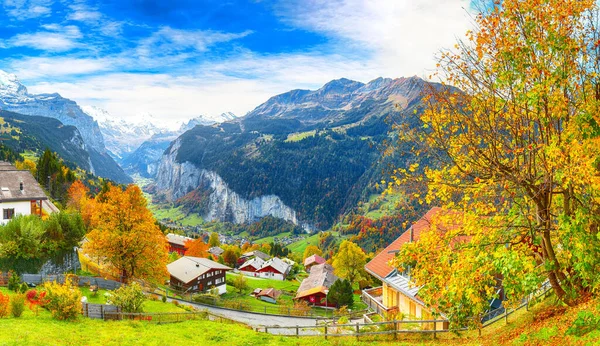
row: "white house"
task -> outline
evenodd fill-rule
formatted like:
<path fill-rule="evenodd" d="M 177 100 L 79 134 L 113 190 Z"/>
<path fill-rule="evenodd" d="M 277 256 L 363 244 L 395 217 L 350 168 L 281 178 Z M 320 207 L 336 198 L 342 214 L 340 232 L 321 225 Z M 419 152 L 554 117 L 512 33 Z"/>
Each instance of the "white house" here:
<path fill-rule="evenodd" d="M 59 211 L 50 201 L 38 183 L 34 178 L 29 171 L 16 169 L 13 165 L 7 162 L 0 161 L 0 223 L 5 224 L 11 219 L 18 215 L 29 215 L 33 214 L 42 215 L 43 209 L 47 214 Z"/>
<path fill-rule="evenodd" d="M 277 257 L 264 261 L 258 257 L 254 257 L 243 264 L 238 268 L 243 275 L 249 276 L 266 278 L 280 280 L 284 281 L 292 266 Z"/>

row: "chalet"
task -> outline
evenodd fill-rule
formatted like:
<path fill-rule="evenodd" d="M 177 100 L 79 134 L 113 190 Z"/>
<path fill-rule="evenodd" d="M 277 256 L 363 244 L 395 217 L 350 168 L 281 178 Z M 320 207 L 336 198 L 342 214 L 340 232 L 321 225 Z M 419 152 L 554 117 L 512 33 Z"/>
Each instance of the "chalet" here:
<path fill-rule="evenodd" d="M 260 269 L 258 271 L 260 277 L 284 281 L 290 271 L 292 266 L 280 259 L 275 257 L 264 262 Z"/>
<path fill-rule="evenodd" d="M 213 247 L 209 248 L 208 252 L 212 255 L 216 257 L 218 257 L 224 253 L 225 252 L 222 248 L 218 247 Z"/>
<path fill-rule="evenodd" d="M 171 253 L 176 251 L 179 255 L 184 256 L 187 249 L 185 245 L 186 241 L 192 241 L 193 239 L 188 237 L 171 233 L 170 233 L 165 236 L 169 245 L 169 252 Z"/>
<path fill-rule="evenodd" d="M 240 272 L 244 275 L 257 277 L 260 276 L 259 271 L 262 267 L 264 263 L 262 259 L 258 257 L 253 257 L 255 258 L 250 259 L 244 263 L 238 268 Z"/>
<path fill-rule="evenodd" d="M 174 289 L 187 293 L 205 292 L 215 288 L 218 290 L 218 294 L 222 294 L 226 293 L 226 272 L 233 269 L 208 259 L 188 256 L 184 256 L 176 261 L 166 265 L 170 275 L 170 286 Z"/>
<path fill-rule="evenodd" d="M 329 263 L 322 263 L 313 266 L 308 277 L 303 280 L 297 292 L 295 300 L 306 300 L 310 305 L 327 306 L 327 299 L 326 299 L 329 289 L 338 278 L 334 273 L 334 269 Z"/>
<path fill-rule="evenodd" d="M 242 254 L 238 260 L 237 264 L 239 266 L 247 262 L 247 261 L 256 257 L 260 258 L 263 261 L 267 261 L 270 257 L 270 256 L 258 250 L 254 250 L 256 251 L 252 251 Z"/>
<path fill-rule="evenodd" d="M 2 212 L 0 216 L 0 224 L 4 224 L 17 215 L 41 215 L 45 212 L 48 213 L 58 212 L 58 210 L 48 198 L 38 183 L 28 170 L 19 170 L 14 166 L 8 162 L 0 161 L 0 208 Z"/>
<path fill-rule="evenodd" d="M 441 208 L 432 208 L 418 221 L 369 262 L 365 266 L 365 270 L 370 274 L 382 281 L 382 286 L 363 291 L 362 297 L 364 302 L 379 313 L 387 317 L 399 313 L 407 315 L 412 318 L 429 320 L 434 319 L 430 311 L 421 300 L 418 295 L 419 287 L 414 287 L 410 282 L 410 275 L 409 271 L 401 273 L 389 264 L 403 244 L 417 241 L 422 233 L 429 229 L 436 216 L 441 212 Z M 436 329 L 442 329 L 447 328 L 447 323 L 438 324 Z M 433 325 L 428 327 L 432 329 Z"/>
<path fill-rule="evenodd" d="M 275 304 L 277 300 L 282 293 L 280 290 L 277 290 L 273 288 L 269 288 L 267 289 L 261 290 L 255 295 L 257 299 L 259 299 L 263 301 Z"/>
<path fill-rule="evenodd" d="M 316 254 L 315 254 L 306 258 L 303 263 L 305 268 L 306 272 L 310 272 L 310 268 L 315 265 L 321 264 L 326 262 L 326 260 L 320 256 Z"/>

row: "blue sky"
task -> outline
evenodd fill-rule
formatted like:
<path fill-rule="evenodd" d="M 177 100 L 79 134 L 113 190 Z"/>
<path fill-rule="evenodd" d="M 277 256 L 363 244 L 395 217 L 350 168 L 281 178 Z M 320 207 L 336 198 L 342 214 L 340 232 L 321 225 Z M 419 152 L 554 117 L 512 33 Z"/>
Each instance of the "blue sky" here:
<path fill-rule="evenodd" d="M 297 88 L 317 88 L 331 79 L 344 77 L 365 82 L 380 77 L 427 76 L 435 65 L 434 54 L 443 48 L 449 48 L 469 27 L 469 20 L 464 8 L 468 7 L 468 0 L 397 0 L 383 1 L 349 0 L 341 1 L 285 0 L 281 1 L 123 0 L 96 1 L 24 0 L 0 0 L 0 69 L 16 74 L 32 93 L 57 92 L 84 105 L 94 105 L 105 109 L 114 117 L 135 121 L 147 114 L 152 114 L 166 124 L 174 123 L 202 114 L 213 115 L 228 111 L 243 115 L 273 95 Z"/>

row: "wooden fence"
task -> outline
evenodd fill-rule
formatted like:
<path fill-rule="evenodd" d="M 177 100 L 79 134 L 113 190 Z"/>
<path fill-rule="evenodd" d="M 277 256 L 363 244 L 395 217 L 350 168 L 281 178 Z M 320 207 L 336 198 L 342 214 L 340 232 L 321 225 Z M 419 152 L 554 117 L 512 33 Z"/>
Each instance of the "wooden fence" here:
<path fill-rule="evenodd" d="M 182 322 L 192 320 L 210 320 L 225 323 L 232 323 L 241 324 L 241 323 L 227 317 L 207 311 L 183 312 L 152 313 L 127 313 L 116 311 L 104 312 L 103 318 L 105 321 L 114 320 L 129 320 L 144 321 L 144 322 L 161 324 Z"/>
<path fill-rule="evenodd" d="M 107 316 L 114 313 L 120 313 L 120 308 L 114 305 L 96 304 L 87 303 L 83 302 L 82 305 L 82 315 L 89 318 L 96 319 L 102 319 L 106 320 Z"/>
<path fill-rule="evenodd" d="M 432 335 L 435 339 L 438 333 L 446 333 L 452 331 L 448 327 L 448 320 L 396 320 L 391 321 L 368 323 L 340 324 L 333 323 L 314 326 L 268 326 L 257 328 L 256 330 L 277 335 L 301 337 L 304 336 L 324 336 L 326 340 L 329 337 L 355 337 L 358 339 L 365 336 L 384 335 L 393 335 L 394 339 L 398 339 L 399 335 L 406 334 L 411 334 Z M 514 308 L 502 308 L 490 311 L 479 320 L 483 322 L 479 331 L 481 335 L 481 329 L 485 328 L 503 319 L 508 323 L 508 316 L 523 308 L 529 308 L 530 302 L 548 294 L 552 287 L 546 282 L 536 291 L 524 298 L 518 306 Z M 457 329 L 462 331 L 467 330 L 467 327 Z"/>
<path fill-rule="evenodd" d="M 122 283 L 112 280 L 110 280 L 97 277 L 81 276 L 77 276 L 77 281 L 79 286 L 95 285 L 102 289 L 110 290 L 114 290 L 121 287 Z M 21 281 L 27 283 L 31 283 L 36 285 L 40 285 L 46 282 L 55 282 L 64 283 L 65 281 L 66 275 L 53 275 L 31 274 L 21 274 Z M 0 286 L 6 286 L 8 283 L 9 273 L 0 273 Z"/>

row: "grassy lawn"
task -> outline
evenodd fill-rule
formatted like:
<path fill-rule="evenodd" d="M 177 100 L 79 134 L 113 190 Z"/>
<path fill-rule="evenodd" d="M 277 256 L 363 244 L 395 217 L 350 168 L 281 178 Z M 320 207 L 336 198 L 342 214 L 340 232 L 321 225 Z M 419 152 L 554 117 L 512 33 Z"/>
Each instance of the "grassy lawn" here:
<path fill-rule="evenodd" d="M 378 219 L 384 216 L 392 215 L 397 212 L 396 205 L 402 198 L 402 195 L 399 193 L 390 193 L 392 194 L 380 195 L 371 195 L 368 202 L 366 202 L 362 208 L 364 212 L 365 217 L 373 219 Z M 376 206 L 372 208 L 373 204 L 379 204 Z"/>
<path fill-rule="evenodd" d="M 312 235 L 299 241 L 290 244 L 286 247 L 293 253 L 298 253 L 303 254 L 305 249 L 310 245 L 318 245 L 319 241 L 319 235 L 320 234 L 316 233 Z"/>
<path fill-rule="evenodd" d="M 144 312 L 152 313 L 175 312 L 184 312 L 187 311 L 171 303 L 163 303 L 161 300 L 155 301 L 149 299 L 144 302 L 143 309 L 144 307 Z M 110 291 L 99 289 L 96 295 L 92 294 L 89 289 L 90 288 L 82 287 L 80 289 L 83 295 L 87 297 L 89 303 L 98 304 L 106 304 L 106 300 L 107 298 L 105 294 Z"/>
<path fill-rule="evenodd" d="M 295 280 L 291 281 L 283 281 L 270 279 L 260 278 L 246 277 L 248 286 L 250 290 L 250 292 L 256 288 L 262 288 L 264 289 L 269 288 L 273 288 L 286 291 L 291 291 L 296 292 L 300 284 L 300 283 Z M 227 280 L 233 280 L 237 276 L 241 274 L 234 274 L 236 273 L 227 272 L 226 275 Z M 228 290 L 233 290 L 233 287 L 228 286 Z"/>
<path fill-rule="evenodd" d="M 303 132 L 299 133 L 295 133 L 289 134 L 285 142 L 296 142 L 309 137 L 315 136 L 316 132 L 316 130 L 312 130 L 312 131 Z"/>

